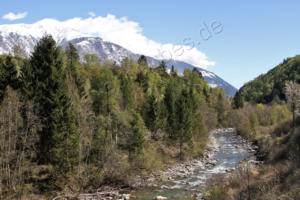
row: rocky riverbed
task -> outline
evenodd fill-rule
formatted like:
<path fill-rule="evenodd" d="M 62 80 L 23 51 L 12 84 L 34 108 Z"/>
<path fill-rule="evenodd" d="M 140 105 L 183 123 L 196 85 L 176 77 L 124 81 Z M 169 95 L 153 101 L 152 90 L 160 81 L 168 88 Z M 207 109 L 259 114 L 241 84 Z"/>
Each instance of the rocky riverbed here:
<path fill-rule="evenodd" d="M 201 190 L 205 185 L 206 181 L 216 174 L 227 174 L 235 169 L 239 165 L 242 160 L 249 159 L 249 163 L 257 164 L 254 154 L 258 151 L 258 147 L 248 142 L 236 134 L 235 130 L 231 128 L 225 129 L 218 129 L 210 132 L 207 147 L 204 156 L 201 158 L 182 163 L 177 164 L 163 171 L 158 172 L 147 177 L 138 177 L 134 186 L 142 188 L 131 194 L 139 200 L 148 200 L 155 199 L 158 197 L 163 197 L 174 200 L 181 199 L 188 196 L 194 196 L 195 199 L 201 199 Z"/>
<path fill-rule="evenodd" d="M 80 194 L 79 199 L 103 200 L 114 199 L 122 200 L 135 199 L 141 200 L 164 199 L 180 200 L 188 196 L 192 196 L 196 199 L 201 199 L 201 190 L 205 185 L 206 181 L 210 179 L 213 175 L 220 174 L 227 174 L 239 166 L 242 160 L 248 159 L 248 163 L 255 165 L 260 163 L 255 160 L 255 154 L 258 150 L 258 147 L 248 142 L 236 134 L 235 130 L 231 128 L 225 129 L 218 129 L 210 132 L 206 149 L 203 157 L 174 165 L 165 170 L 157 172 L 147 176 L 138 176 L 130 183 L 131 189 L 106 188 L 102 188 L 93 194 Z"/>

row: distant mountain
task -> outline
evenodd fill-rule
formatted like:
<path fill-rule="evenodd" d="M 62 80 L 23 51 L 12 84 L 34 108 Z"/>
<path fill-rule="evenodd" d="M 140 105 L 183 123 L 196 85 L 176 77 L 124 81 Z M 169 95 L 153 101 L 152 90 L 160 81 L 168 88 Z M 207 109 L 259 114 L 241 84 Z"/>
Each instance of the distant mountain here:
<path fill-rule="evenodd" d="M 33 50 L 35 45 L 45 33 L 50 33 L 60 46 L 65 47 L 70 41 L 76 47 L 81 58 L 86 54 L 95 54 L 100 57 L 98 58 L 111 60 L 121 65 L 122 60 L 127 57 L 136 60 L 141 56 L 134 53 L 119 45 L 106 41 L 105 41 L 98 37 L 89 37 L 82 33 L 80 33 L 75 30 L 64 29 L 60 27 L 58 29 L 55 25 L 55 21 L 47 19 L 31 25 L 25 24 L 4 25 L 0 25 L 0 54 L 5 54 L 12 53 L 15 45 L 17 45 L 24 49 L 27 55 L 30 55 Z M 197 68 L 202 74 L 205 80 L 208 82 L 211 87 L 219 87 L 223 89 L 228 96 L 233 96 L 237 90 L 237 89 L 213 73 L 201 68 Z M 186 68 L 191 69 L 195 68 L 195 66 L 181 61 L 171 60 L 165 60 L 166 63 L 169 69 L 173 65 L 180 75 Z M 147 56 L 147 61 L 150 66 L 156 66 L 160 64 L 161 60 Z"/>
<path fill-rule="evenodd" d="M 272 102 L 275 98 L 279 100 L 285 100 L 284 90 L 286 82 L 290 80 L 294 80 L 300 84 L 300 56 L 296 56 L 291 58 L 286 59 L 280 64 L 265 74 L 259 76 L 253 80 L 247 83 L 239 90 L 241 95 L 243 96 L 246 101 L 253 101 L 259 103 L 268 103 Z"/>

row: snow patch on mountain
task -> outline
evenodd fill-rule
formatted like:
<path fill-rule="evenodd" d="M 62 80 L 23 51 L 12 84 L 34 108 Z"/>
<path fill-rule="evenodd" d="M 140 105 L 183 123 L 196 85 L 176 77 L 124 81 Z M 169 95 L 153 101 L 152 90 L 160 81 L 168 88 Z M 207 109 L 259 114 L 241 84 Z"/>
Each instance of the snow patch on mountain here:
<path fill-rule="evenodd" d="M 82 37 L 76 38 L 69 40 L 65 38 L 55 36 L 59 46 L 60 44 L 64 49 L 68 44 L 70 42 L 76 47 L 81 58 L 83 60 L 84 55 L 89 54 L 95 54 L 103 60 L 110 60 L 115 62 L 119 65 L 122 63 L 123 59 L 127 57 L 136 60 L 140 57 L 140 54 L 136 54 L 124 48 L 119 45 L 109 42 L 105 41 L 98 37 Z M 0 54 L 4 54 L 13 53 L 13 49 L 15 45 L 17 45 L 24 49 L 28 56 L 30 55 L 40 38 L 38 37 L 36 38 L 32 36 L 22 35 L 15 33 L 0 32 Z M 201 68 L 197 68 L 202 74 L 204 79 L 209 83 L 212 88 L 217 86 L 223 89 L 227 95 L 232 96 L 236 93 L 236 89 L 228 83 L 213 73 Z M 172 65 L 182 76 L 184 69 L 189 69 L 191 70 L 196 67 L 183 61 L 171 60 L 165 60 L 165 61 L 169 71 Z M 160 64 L 161 60 L 152 57 L 146 56 L 149 66 L 157 66 Z M 76 36 L 71 34 L 70 38 L 74 37 Z"/>
<path fill-rule="evenodd" d="M 147 38 L 143 33 L 143 29 L 137 22 L 129 20 L 125 17 L 118 18 L 113 15 L 109 14 L 104 17 L 74 18 L 68 19 L 64 21 L 61 21 L 53 19 L 44 19 L 32 24 L 18 24 L 0 25 L 0 32 L 7 34 L 12 33 L 16 33 L 22 36 L 30 36 L 39 39 L 46 34 L 51 34 L 55 40 L 59 43 L 82 37 L 99 37 L 106 41 L 108 41 L 120 45 L 137 54 L 142 54 L 147 55 L 159 60 L 163 59 L 167 60 L 172 59 L 183 61 L 198 67 L 204 68 L 215 65 L 215 62 L 209 60 L 205 54 L 197 49 L 197 48 L 185 45 L 171 44 L 169 43 L 163 44 Z M 183 53 L 178 53 L 178 50 L 185 52 Z"/>

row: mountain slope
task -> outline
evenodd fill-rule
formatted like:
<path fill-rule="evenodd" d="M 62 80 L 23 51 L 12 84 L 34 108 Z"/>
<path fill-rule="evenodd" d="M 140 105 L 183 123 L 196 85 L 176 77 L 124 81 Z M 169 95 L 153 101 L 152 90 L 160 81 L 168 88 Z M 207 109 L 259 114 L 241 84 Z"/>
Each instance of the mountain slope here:
<path fill-rule="evenodd" d="M 57 41 L 58 44 L 65 48 L 69 41 L 78 49 L 79 54 L 81 58 L 86 54 L 95 54 L 102 59 L 106 59 L 114 61 L 118 64 L 121 64 L 122 60 L 127 57 L 136 60 L 141 56 L 132 52 L 124 48 L 119 45 L 106 41 L 105 41 L 98 37 L 85 37 L 83 33 L 82 35 L 74 30 L 66 30 L 62 29 L 57 30 L 55 29 L 53 38 Z M 34 32 L 34 28 L 30 27 L 29 29 L 24 25 L 19 29 L 13 25 L 13 27 L 2 25 L 0 28 L 0 54 L 7 54 L 13 52 L 13 48 L 17 45 L 24 49 L 28 56 L 32 52 L 35 45 L 38 41 L 43 35 L 40 31 Z M 198 68 L 202 73 L 205 80 L 209 83 L 211 87 L 219 87 L 223 89 L 228 96 L 233 96 L 237 89 L 213 73 L 208 71 L 201 68 Z M 173 65 L 180 75 L 182 74 L 185 68 L 192 69 L 196 66 L 180 61 L 172 60 L 166 60 L 166 63 L 169 68 Z M 147 61 L 150 66 L 156 66 L 160 64 L 161 60 L 160 60 L 147 56 Z M 37 29 L 42 29 L 44 28 L 41 24 Z M 49 20 L 50 27 L 53 22 Z M 45 28 L 44 35 L 47 31 L 47 28 Z M 63 32 L 66 33 L 64 38 Z"/>
<path fill-rule="evenodd" d="M 290 80 L 294 80 L 300 83 L 300 56 L 296 56 L 291 58 L 286 59 L 280 64 L 265 74 L 261 75 L 253 80 L 245 84 L 240 90 L 240 92 L 246 101 L 254 101 L 258 103 L 268 103 L 272 101 L 276 98 L 282 100 L 285 98 L 284 91 L 285 83 Z"/>

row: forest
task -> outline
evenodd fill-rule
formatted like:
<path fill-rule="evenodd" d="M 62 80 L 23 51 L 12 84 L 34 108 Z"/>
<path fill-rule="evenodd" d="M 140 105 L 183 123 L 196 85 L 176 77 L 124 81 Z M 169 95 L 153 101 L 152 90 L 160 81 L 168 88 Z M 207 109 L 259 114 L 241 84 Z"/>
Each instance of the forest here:
<path fill-rule="evenodd" d="M 275 101 L 277 104 L 279 101 L 286 100 L 284 91 L 286 82 L 292 80 L 299 84 L 300 82 L 300 56 L 296 56 L 294 57 L 285 59 L 283 62 L 265 74 L 261 75 L 253 80 L 245 84 L 239 91 L 246 101 L 253 101 L 257 103 L 262 103 L 266 104 Z"/>
<path fill-rule="evenodd" d="M 261 75 L 252 81 L 245 84 L 236 94 L 232 101 L 231 126 L 236 128 L 237 133 L 260 147 L 257 156 L 258 162 L 262 162 L 262 165 L 250 168 L 246 161 L 244 168 L 240 168 L 233 173 L 227 178 L 220 176 L 210 185 L 208 190 L 205 194 L 205 199 L 209 200 L 246 199 L 256 200 L 271 199 L 300 199 L 300 193 L 300 119 L 299 115 L 300 107 L 300 88 L 299 83 L 300 67 L 299 56 L 295 56 L 284 60 L 283 63 L 272 69 L 266 75 Z"/>
<path fill-rule="evenodd" d="M 221 89 L 209 87 L 198 70 L 185 70 L 183 76 L 179 76 L 174 68 L 168 73 L 164 62 L 155 67 L 148 66 L 146 57 L 142 56 L 136 61 L 126 58 L 120 66 L 107 60 L 101 60 L 95 55 L 86 55 L 80 58 L 75 47 L 70 43 L 66 49 L 59 48 L 51 35 L 46 35 L 37 43 L 31 56 L 27 57 L 20 47 L 16 46 L 12 55 L 1 55 L 0 61 L 0 199 L 37 198 L 41 199 L 55 196 L 62 193 L 92 191 L 103 185 L 126 185 L 131 178 L 138 174 L 146 174 L 180 161 L 201 156 L 205 148 L 208 131 L 218 127 L 225 127 L 229 125 L 230 101 Z"/>

